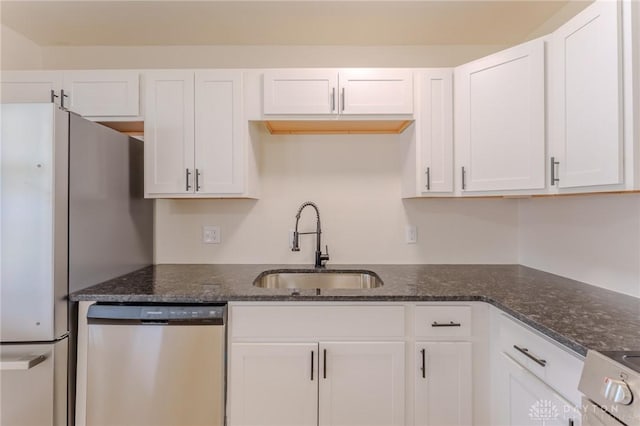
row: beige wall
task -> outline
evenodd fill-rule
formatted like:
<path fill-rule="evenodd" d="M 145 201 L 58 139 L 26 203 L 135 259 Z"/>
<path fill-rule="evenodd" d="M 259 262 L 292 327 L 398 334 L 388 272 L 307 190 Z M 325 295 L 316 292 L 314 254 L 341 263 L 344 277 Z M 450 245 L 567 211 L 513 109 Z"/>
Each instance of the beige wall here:
<path fill-rule="evenodd" d="M 297 67 L 428 67 L 455 66 L 499 50 L 505 46 L 461 45 L 439 46 L 337 46 L 149 46 L 127 47 L 94 46 L 78 47 L 43 47 L 43 57 L 44 69 L 84 69 L 91 68 L 102 69 L 125 68 L 213 68 L 217 67 L 236 68 Z"/>
<path fill-rule="evenodd" d="M 640 297 L 640 194 L 624 194 L 622 195 L 595 195 L 559 198 L 521 200 L 519 215 L 519 263 L 624 293 Z"/>
<path fill-rule="evenodd" d="M 156 263 L 205 263 L 311 263 L 313 259 L 313 238 L 302 238 L 302 253 L 292 253 L 288 248 L 288 232 L 294 225 L 294 216 L 299 205 L 306 200 L 317 201 L 322 212 L 324 240 L 329 245 L 333 263 L 512 263 L 517 261 L 517 202 L 496 200 L 400 200 L 402 136 L 338 136 L 278 137 L 266 135 L 261 141 L 260 170 L 261 195 L 259 200 L 158 200 L 156 206 Z M 45 68 L 136 68 L 376 66 L 399 67 L 450 66 L 474 59 L 503 48 L 499 46 L 404 46 L 371 47 L 338 46 L 166 46 L 162 47 L 51 47 L 43 49 Z M 203 225 L 217 225 L 222 227 L 222 245 L 205 245 L 200 241 Z M 405 225 L 410 223 L 418 226 L 419 244 L 409 245 L 404 242 Z M 305 212 L 305 228 L 311 227 L 312 212 Z"/>
<path fill-rule="evenodd" d="M 42 66 L 42 49 L 36 44 L 19 33 L 3 25 L 0 25 L 0 69 L 7 70 L 19 70 L 40 69 Z"/>
<path fill-rule="evenodd" d="M 400 195 L 402 136 L 392 135 L 276 136 L 265 134 L 261 141 L 260 169 L 261 195 L 259 200 L 229 200 L 157 201 L 156 258 L 157 263 L 312 263 L 315 237 L 301 236 L 302 252 L 294 253 L 288 249 L 288 231 L 294 227 L 296 211 L 301 203 L 308 200 L 316 202 L 320 208 L 323 231 L 323 243 L 328 244 L 332 263 L 517 263 L 517 201 L 493 199 L 477 200 L 440 200 L 428 199 L 402 200 Z M 202 225 L 221 225 L 222 245 L 208 245 L 201 243 Z M 418 244 L 406 244 L 404 238 L 407 223 L 418 226 Z M 301 222 L 302 230 L 313 230 L 315 226 L 314 212 L 305 210 Z"/>

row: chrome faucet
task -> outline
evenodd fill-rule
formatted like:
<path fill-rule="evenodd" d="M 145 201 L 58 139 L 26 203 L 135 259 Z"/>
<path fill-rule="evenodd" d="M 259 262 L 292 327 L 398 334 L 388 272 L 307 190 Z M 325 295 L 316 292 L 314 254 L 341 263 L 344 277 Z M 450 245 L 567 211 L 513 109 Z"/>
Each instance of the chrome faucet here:
<path fill-rule="evenodd" d="M 304 202 L 300 207 L 296 215 L 296 222 L 293 236 L 292 251 L 300 251 L 299 244 L 299 235 L 316 234 L 315 268 L 323 268 L 329 259 L 328 246 L 326 246 L 326 252 L 324 255 L 321 250 L 321 226 L 319 208 L 312 202 Z M 303 209 L 308 206 L 312 207 L 316 210 L 317 226 L 315 232 L 298 232 L 298 226 L 301 214 Z"/>

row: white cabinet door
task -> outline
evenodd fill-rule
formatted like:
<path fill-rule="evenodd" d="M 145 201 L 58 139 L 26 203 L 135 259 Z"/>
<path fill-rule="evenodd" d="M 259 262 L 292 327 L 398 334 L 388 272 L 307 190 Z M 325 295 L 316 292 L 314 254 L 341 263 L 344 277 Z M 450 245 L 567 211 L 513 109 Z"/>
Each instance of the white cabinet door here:
<path fill-rule="evenodd" d="M 1 103 L 54 102 L 60 106 L 60 91 L 62 87 L 62 72 L 56 71 L 3 71 L 1 75 Z M 55 96 L 52 100 L 52 91 Z"/>
<path fill-rule="evenodd" d="M 413 77 L 411 71 L 393 70 L 372 70 L 362 69 L 356 70 L 341 71 L 339 75 L 340 91 L 340 114 L 413 114 Z"/>
<path fill-rule="evenodd" d="M 265 115 L 274 114 L 290 115 L 303 114 L 335 114 L 337 110 L 338 75 L 336 71 L 326 70 L 277 70 L 264 72 L 263 111 Z"/>
<path fill-rule="evenodd" d="M 440 192 L 453 192 L 453 106 L 452 74 L 451 70 L 430 70 L 420 75 L 421 81 L 421 111 L 420 134 L 415 137 L 420 138 L 420 144 L 423 167 L 417 171 L 421 177 L 421 189 L 423 193 Z"/>
<path fill-rule="evenodd" d="M 370 426 L 379 425 L 404 425 L 404 374 L 404 342 L 327 342 L 320 344 L 321 365 L 320 370 L 319 425 L 323 426 L 328 425 Z"/>
<path fill-rule="evenodd" d="M 318 398 L 318 343 L 233 343 L 231 349 L 229 393 L 229 407 L 228 420 L 230 426 L 248 425 L 259 426 L 317 426 L 318 418 L 317 404 Z"/>
<path fill-rule="evenodd" d="M 597 1 L 553 33 L 551 48 L 553 69 L 551 79 L 553 100 L 550 104 L 550 119 L 552 123 L 553 155 L 558 162 L 557 169 L 559 179 L 558 186 L 562 188 L 623 183 L 622 153 L 623 149 L 622 131 L 621 80 L 620 3 L 613 1 Z"/>
<path fill-rule="evenodd" d="M 456 143 L 459 147 L 462 189 L 466 191 L 489 191 L 539 189 L 545 188 L 545 96 L 544 41 L 534 40 L 462 66 L 457 68 L 455 76 L 456 107 Z"/>
<path fill-rule="evenodd" d="M 197 71 L 195 75 L 195 188 L 196 194 L 216 194 L 239 193 L 243 192 L 244 164 L 243 159 L 242 92 L 242 77 L 241 72 L 233 71 Z"/>
<path fill-rule="evenodd" d="M 194 73 L 187 71 L 158 71 L 146 73 L 145 142 L 145 191 L 147 195 L 160 194 L 181 194 L 194 193 Z"/>
<path fill-rule="evenodd" d="M 499 398 L 501 418 L 499 420 L 499 425 L 537 426 L 544 424 L 548 426 L 579 426 L 581 421 L 580 411 L 569 402 L 556 393 L 543 382 L 502 352 L 498 366 L 500 393 Z"/>
<path fill-rule="evenodd" d="M 139 71 L 119 70 L 91 71 L 72 71 L 64 73 L 64 89 L 69 98 L 64 102 L 67 108 L 83 116 L 139 116 Z"/>
<path fill-rule="evenodd" d="M 472 342 L 418 342 L 415 347 L 416 365 L 413 371 L 415 379 L 415 425 L 434 426 L 463 426 L 472 424 Z"/>

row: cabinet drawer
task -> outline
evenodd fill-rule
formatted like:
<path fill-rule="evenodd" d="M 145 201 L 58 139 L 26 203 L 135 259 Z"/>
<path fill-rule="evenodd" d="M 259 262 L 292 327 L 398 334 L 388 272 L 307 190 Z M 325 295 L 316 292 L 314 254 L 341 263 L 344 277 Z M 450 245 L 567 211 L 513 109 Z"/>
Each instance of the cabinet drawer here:
<path fill-rule="evenodd" d="M 471 335 L 471 306 L 416 306 L 415 311 L 415 335 L 418 337 L 466 337 Z"/>
<path fill-rule="evenodd" d="M 520 324 L 506 316 L 502 315 L 499 320 L 500 349 L 570 401 L 578 407 L 580 403 L 580 394 L 577 389 L 583 365 L 582 359 L 562 348 L 528 327 Z"/>
<path fill-rule="evenodd" d="M 230 326 L 232 339 L 243 339 L 248 338 L 261 339 L 284 338 L 334 338 L 349 337 L 361 339 L 392 337 L 402 338 L 405 334 L 403 306 L 362 306 L 354 305 L 332 306 L 307 306 L 303 305 L 289 306 L 284 305 L 254 306 L 230 306 Z"/>

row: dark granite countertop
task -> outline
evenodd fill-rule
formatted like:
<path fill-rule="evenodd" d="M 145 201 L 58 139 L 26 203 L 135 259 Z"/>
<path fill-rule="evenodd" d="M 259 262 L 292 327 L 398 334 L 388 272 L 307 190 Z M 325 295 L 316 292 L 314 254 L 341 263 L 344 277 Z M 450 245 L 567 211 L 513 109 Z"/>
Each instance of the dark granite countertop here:
<path fill-rule="evenodd" d="M 384 282 L 384 286 L 371 289 L 345 290 L 323 290 L 321 295 L 317 295 L 315 290 L 301 290 L 299 295 L 291 296 L 291 290 L 268 289 L 253 287 L 252 282 L 263 270 L 280 269 L 297 269 L 309 270 L 309 266 L 283 265 L 195 265 L 182 264 L 178 265 L 153 265 L 69 295 L 71 300 L 125 303 L 208 303 L 236 301 L 482 301 L 490 303 L 580 354 L 585 355 L 588 349 L 600 351 L 623 350 L 640 350 L 640 299 L 519 265 L 331 265 L 331 270 L 364 269 L 376 272 Z"/>

